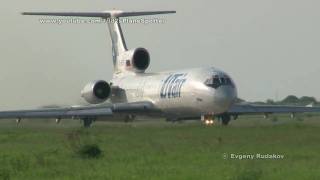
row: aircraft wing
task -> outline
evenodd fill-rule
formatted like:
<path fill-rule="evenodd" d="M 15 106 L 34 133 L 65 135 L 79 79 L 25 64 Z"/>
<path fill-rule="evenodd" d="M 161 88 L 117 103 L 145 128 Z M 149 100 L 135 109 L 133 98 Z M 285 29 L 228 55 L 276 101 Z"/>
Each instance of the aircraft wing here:
<path fill-rule="evenodd" d="M 136 102 L 134 103 L 117 103 L 108 105 L 100 106 L 73 107 L 63 108 L 56 108 L 40 109 L 28 110 L 6 111 L 0 111 L 0 119 L 11 118 L 21 119 L 22 118 L 88 118 L 105 117 L 109 117 L 115 114 L 139 114 L 151 112 L 157 111 L 156 110 L 151 102 Z"/>
<path fill-rule="evenodd" d="M 320 107 L 299 106 L 295 106 L 277 105 L 266 105 L 246 104 L 235 104 L 229 109 L 228 113 L 231 114 L 240 114 L 238 115 L 245 114 L 264 114 L 283 113 L 296 113 L 315 112 L 320 112 Z"/>

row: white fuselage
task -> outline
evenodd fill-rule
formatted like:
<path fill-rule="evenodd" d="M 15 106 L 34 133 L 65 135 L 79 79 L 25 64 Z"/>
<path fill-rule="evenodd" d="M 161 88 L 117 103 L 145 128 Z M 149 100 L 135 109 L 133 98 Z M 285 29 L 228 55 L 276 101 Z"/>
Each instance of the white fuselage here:
<path fill-rule="evenodd" d="M 199 117 L 204 114 L 221 114 L 227 111 L 234 102 L 237 97 L 237 90 L 235 84 L 227 74 L 214 68 L 197 68 L 172 72 L 150 73 L 135 73 L 115 76 L 112 81 L 112 86 L 117 87 L 118 91 L 111 96 L 112 103 L 123 102 L 130 102 L 149 101 L 153 103 L 157 109 L 162 111 L 165 117 L 176 118 Z M 221 84 L 219 87 L 212 88 L 204 83 L 213 76 L 220 77 L 229 78 L 228 83 Z"/>

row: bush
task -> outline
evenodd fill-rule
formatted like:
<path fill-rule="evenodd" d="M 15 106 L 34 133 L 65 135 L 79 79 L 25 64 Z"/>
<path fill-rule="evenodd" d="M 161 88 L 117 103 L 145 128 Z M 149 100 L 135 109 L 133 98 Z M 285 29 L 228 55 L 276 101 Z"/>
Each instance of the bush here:
<path fill-rule="evenodd" d="M 80 147 L 79 152 L 78 152 L 81 157 L 86 158 L 99 158 L 102 154 L 102 152 L 100 148 L 97 144 L 88 144 L 86 145 L 82 145 L 84 146 Z"/>
<path fill-rule="evenodd" d="M 301 117 L 298 117 L 297 120 L 298 121 L 302 122 L 303 121 L 305 120 Z"/>
<path fill-rule="evenodd" d="M 9 170 L 5 169 L 0 169 L 0 179 L 3 180 L 9 180 L 10 178 L 10 174 Z"/>
<path fill-rule="evenodd" d="M 98 158 L 102 155 L 102 151 L 96 142 L 96 137 L 90 134 L 89 131 L 81 129 L 79 130 L 72 131 L 68 133 L 67 133 L 66 137 L 68 146 L 74 154 L 78 155 L 83 158 Z"/>
<path fill-rule="evenodd" d="M 257 180 L 261 178 L 262 176 L 262 170 L 258 169 L 253 169 L 251 170 L 247 170 L 243 171 L 235 178 L 233 179 L 238 180 Z"/>
<path fill-rule="evenodd" d="M 274 123 L 278 122 L 278 118 L 274 116 L 274 117 L 271 118 L 271 121 Z"/>

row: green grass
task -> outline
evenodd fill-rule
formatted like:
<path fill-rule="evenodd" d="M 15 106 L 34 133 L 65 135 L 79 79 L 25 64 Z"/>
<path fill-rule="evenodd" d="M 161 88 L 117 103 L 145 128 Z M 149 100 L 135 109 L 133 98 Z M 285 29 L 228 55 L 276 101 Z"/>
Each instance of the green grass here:
<path fill-rule="evenodd" d="M 227 127 L 205 127 L 197 123 L 178 123 L 174 124 L 161 122 L 136 122 L 132 124 L 106 123 L 98 123 L 89 129 L 83 129 L 77 121 L 64 121 L 59 126 L 50 122 L 43 123 L 36 121 L 23 122 L 18 126 L 12 121 L 0 122 L 0 179 L 105 179 L 123 180 L 134 179 L 139 180 L 143 179 L 166 180 L 222 179 L 239 180 L 272 179 L 320 179 L 320 126 L 319 117 L 299 117 L 295 121 L 283 116 L 279 116 L 276 121 L 274 119 L 266 120 L 259 117 L 243 117 L 233 122 Z M 230 155 L 231 153 L 240 154 L 254 154 L 259 153 L 280 154 L 285 155 L 284 159 L 264 159 L 244 160 L 224 158 L 224 154 Z M 101 156 L 92 158 L 82 156 L 78 153 L 82 147 L 91 144 L 97 145 L 102 152 Z"/>

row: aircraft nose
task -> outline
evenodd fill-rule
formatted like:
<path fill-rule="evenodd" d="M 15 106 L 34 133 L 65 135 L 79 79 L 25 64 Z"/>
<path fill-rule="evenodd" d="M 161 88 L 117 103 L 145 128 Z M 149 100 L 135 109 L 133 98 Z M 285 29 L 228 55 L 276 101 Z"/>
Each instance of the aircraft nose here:
<path fill-rule="evenodd" d="M 217 105 L 218 105 L 222 112 L 223 112 L 227 111 L 230 107 L 235 101 L 237 97 L 237 92 L 235 87 L 229 86 L 219 86 L 221 87 L 217 88 L 214 94 L 214 100 Z"/>

